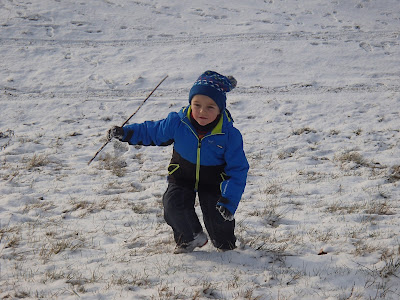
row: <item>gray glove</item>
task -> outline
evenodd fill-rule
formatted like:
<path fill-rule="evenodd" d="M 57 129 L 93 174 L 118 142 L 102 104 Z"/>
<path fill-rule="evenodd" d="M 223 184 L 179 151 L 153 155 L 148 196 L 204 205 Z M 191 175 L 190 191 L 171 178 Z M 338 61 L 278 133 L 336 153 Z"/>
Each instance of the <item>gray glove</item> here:
<path fill-rule="evenodd" d="M 233 221 L 234 219 L 234 217 L 232 213 L 225 207 L 221 204 L 225 204 L 229 203 L 229 200 L 221 196 L 216 206 L 216 208 L 220 213 L 225 220 L 228 221 Z"/>
<path fill-rule="evenodd" d="M 124 135 L 124 131 L 122 127 L 117 126 L 113 126 L 108 132 L 107 137 L 110 142 L 113 138 L 119 139 L 118 140 L 122 141 Z"/>

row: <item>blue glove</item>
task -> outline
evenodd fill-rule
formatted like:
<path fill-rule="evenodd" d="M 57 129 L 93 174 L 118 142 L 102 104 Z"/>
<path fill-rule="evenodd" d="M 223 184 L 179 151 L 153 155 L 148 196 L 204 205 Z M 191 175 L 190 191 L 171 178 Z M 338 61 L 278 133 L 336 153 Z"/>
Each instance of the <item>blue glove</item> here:
<path fill-rule="evenodd" d="M 229 202 L 229 200 L 223 197 L 220 197 L 216 206 L 216 208 L 220 213 L 225 220 L 228 221 L 233 221 L 234 219 L 234 217 L 232 213 L 225 207 L 221 204 L 228 204 Z"/>
<path fill-rule="evenodd" d="M 124 131 L 122 127 L 114 126 L 108 132 L 107 137 L 110 142 L 113 138 L 119 139 L 118 140 L 122 141 L 124 135 Z"/>

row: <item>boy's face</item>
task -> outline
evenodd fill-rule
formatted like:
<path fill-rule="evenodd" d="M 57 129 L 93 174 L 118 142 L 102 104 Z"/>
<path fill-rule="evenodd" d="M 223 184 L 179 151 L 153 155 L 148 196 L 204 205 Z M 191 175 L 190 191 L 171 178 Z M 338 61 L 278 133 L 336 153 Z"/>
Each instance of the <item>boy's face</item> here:
<path fill-rule="evenodd" d="M 215 120 L 220 113 L 220 110 L 218 106 L 214 101 L 214 100 L 207 96 L 198 94 L 193 97 L 191 102 L 191 106 L 193 117 L 201 126 L 207 125 Z"/>

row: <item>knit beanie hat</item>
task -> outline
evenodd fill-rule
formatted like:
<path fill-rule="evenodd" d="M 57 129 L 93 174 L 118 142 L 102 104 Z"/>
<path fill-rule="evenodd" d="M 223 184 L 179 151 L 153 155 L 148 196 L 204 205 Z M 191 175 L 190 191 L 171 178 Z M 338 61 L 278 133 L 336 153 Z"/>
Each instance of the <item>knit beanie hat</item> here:
<path fill-rule="evenodd" d="M 216 72 L 212 71 L 206 71 L 198 78 L 192 87 L 189 94 L 189 103 L 191 103 L 193 97 L 198 94 L 205 95 L 209 97 L 214 100 L 220 109 L 221 113 L 225 110 L 226 106 L 226 92 L 228 92 L 235 88 L 237 83 L 236 79 L 232 76 L 228 76 L 226 77 Z"/>

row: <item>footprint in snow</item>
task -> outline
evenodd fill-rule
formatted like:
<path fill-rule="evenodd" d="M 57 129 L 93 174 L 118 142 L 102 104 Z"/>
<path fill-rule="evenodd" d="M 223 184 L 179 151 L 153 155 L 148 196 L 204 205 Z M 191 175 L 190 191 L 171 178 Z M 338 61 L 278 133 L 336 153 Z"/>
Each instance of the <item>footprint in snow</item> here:
<path fill-rule="evenodd" d="M 50 26 L 48 27 L 46 27 L 46 35 L 49 37 L 54 37 L 54 28 Z"/>
<path fill-rule="evenodd" d="M 367 52 L 371 52 L 372 50 L 372 48 L 370 44 L 365 42 L 361 42 L 359 46 Z"/>

